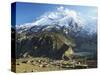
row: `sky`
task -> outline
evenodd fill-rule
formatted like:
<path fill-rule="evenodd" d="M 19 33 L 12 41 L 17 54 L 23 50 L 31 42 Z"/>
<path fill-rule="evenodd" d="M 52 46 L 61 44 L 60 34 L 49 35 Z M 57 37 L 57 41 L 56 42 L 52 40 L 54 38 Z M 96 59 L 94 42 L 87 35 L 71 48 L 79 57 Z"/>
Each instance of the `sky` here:
<path fill-rule="evenodd" d="M 82 6 L 66 5 L 49 4 L 37 3 L 31 3 L 17 2 L 16 5 L 16 25 L 20 25 L 22 24 L 35 22 L 35 24 L 38 23 L 43 23 L 43 21 L 45 22 L 49 21 L 45 19 L 47 18 L 44 19 L 44 15 L 45 16 L 51 15 L 50 16 L 54 18 L 52 19 L 56 18 L 55 16 L 57 16 L 58 19 L 59 18 L 57 13 L 57 15 L 55 14 L 60 11 L 61 12 L 63 13 L 64 12 L 66 13 L 67 10 L 67 15 L 69 15 L 73 16 L 73 18 L 78 16 L 83 19 L 81 20 L 85 22 L 83 23 L 87 25 L 85 27 L 88 29 L 94 29 L 94 26 L 96 29 L 97 17 L 97 7 Z"/>

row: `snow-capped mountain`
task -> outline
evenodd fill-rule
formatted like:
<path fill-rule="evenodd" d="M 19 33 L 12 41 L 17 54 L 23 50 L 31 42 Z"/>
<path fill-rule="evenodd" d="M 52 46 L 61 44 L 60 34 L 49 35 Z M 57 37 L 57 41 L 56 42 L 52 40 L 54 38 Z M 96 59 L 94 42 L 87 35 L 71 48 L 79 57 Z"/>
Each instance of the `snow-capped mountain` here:
<path fill-rule="evenodd" d="M 27 23 L 20 25 L 16 25 L 16 29 L 18 33 L 20 33 L 30 30 L 34 32 L 41 30 L 49 30 L 55 28 L 57 29 L 65 27 L 65 28 L 76 31 L 78 30 L 78 28 L 82 27 L 84 25 L 83 22 L 82 18 L 81 17 L 78 12 L 72 10 L 66 9 L 64 7 L 60 7 L 56 9 L 56 11 L 46 13 L 41 16 L 35 21 L 31 23 Z"/>
<path fill-rule="evenodd" d="M 16 25 L 16 29 L 17 33 L 28 32 L 36 32 L 40 31 L 47 30 L 49 31 L 54 29 L 56 28 L 58 30 L 62 28 L 65 28 L 65 33 L 69 33 L 68 32 L 67 30 L 75 32 L 80 31 L 82 28 L 83 30 L 81 31 L 87 31 L 88 29 L 88 33 L 91 34 L 95 33 L 96 31 L 96 25 L 95 25 L 97 21 L 95 17 L 95 19 L 90 18 L 89 20 L 83 17 L 83 15 L 78 12 L 74 10 L 70 10 L 61 6 L 62 7 L 59 7 L 54 11 L 47 12 L 42 15 L 39 17 L 34 21 L 29 23 L 25 23 L 20 25 Z M 88 19 L 88 16 L 87 17 Z"/>

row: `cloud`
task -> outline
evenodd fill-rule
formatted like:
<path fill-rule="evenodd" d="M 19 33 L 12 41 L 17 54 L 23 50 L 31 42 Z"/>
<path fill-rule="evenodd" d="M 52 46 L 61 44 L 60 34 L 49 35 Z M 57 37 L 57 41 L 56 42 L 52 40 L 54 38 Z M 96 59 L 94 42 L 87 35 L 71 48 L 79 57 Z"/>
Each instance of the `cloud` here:
<path fill-rule="evenodd" d="M 59 11 L 63 11 L 65 9 L 63 8 L 65 7 L 61 6 L 56 9 Z"/>
<path fill-rule="evenodd" d="M 83 24 L 82 19 L 79 14 L 79 13 L 73 10 L 68 10 L 70 9 L 65 8 L 62 6 L 60 7 L 58 7 L 55 11 L 49 12 L 47 12 L 41 16 L 38 20 L 33 23 L 36 25 L 41 25 L 54 24 L 56 23 L 60 25 L 68 25 L 68 24 L 72 19 L 73 21 L 74 22 L 78 23 L 78 25 L 82 26 L 83 25 L 82 22 Z"/>
<path fill-rule="evenodd" d="M 95 16 L 91 16 L 89 17 L 93 20 L 97 20 L 97 17 Z"/>

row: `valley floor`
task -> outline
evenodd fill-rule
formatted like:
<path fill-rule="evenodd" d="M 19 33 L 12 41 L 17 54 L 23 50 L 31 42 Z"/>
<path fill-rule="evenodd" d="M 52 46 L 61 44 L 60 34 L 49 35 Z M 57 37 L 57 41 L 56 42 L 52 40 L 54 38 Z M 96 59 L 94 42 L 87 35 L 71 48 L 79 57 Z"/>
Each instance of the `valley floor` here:
<path fill-rule="evenodd" d="M 54 60 L 47 58 L 39 57 L 35 57 L 33 58 L 26 58 L 16 59 L 16 66 L 15 64 L 16 68 L 16 72 L 18 73 L 25 72 L 34 72 L 49 71 L 53 71 L 62 70 L 77 69 L 81 69 L 96 68 L 97 66 L 96 61 L 94 60 L 86 60 L 88 61 L 84 64 L 79 62 L 77 64 L 75 60 L 74 62 L 72 59 L 72 61 L 58 60 Z"/>

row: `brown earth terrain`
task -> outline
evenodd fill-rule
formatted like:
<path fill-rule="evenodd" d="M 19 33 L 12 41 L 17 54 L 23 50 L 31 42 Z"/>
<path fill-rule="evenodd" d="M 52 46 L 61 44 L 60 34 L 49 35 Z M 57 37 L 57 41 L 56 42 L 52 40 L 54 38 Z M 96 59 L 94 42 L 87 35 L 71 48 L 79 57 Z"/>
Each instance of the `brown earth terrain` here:
<path fill-rule="evenodd" d="M 85 64 L 80 62 L 79 63 L 77 59 L 76 61 L 71 60 L 73 61 L 67 60 L 69 61 L 63 60 L 54 60 L 47 58 L 40 57 L 36 57 L 34 58 L 24 58 L 16 59 L 16 66 L 15 64 L 16 68 L 16 72 L 18 73 L 27 72 L 34 72 L 49 71 L 53 71 L 62 70 L 77 69 L 85 69 L 90 68 L 94 68 L 98 67 L 96 66 L 96 62 L 93 60 L 90 61 L 89 59 Z"/>

